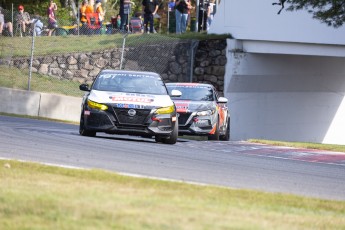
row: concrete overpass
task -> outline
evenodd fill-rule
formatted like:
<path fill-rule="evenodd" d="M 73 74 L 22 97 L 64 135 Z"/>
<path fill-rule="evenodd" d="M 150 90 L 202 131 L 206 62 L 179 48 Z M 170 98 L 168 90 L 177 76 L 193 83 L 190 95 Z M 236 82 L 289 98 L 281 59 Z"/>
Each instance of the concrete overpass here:
<path fill-rule="evenodd" d="M 345 26 L 336 29 L 313 19 L 311 14 L 306 11 L 289 12 L 284 10 L 278 15 L 279 6 L 272 6 L 273 0 L 222 0 L 219 6 L 209 33 L 223 34 L 228 32 L 235 38 L 228 40 L 227 56 L 228 60 L 225 77 L 224 95 L 229 99 L 229 107 L 231 111 L 231 140 L 244 140 L 250 138 L 256 138 L 336 144 L 345 145 Z"/>

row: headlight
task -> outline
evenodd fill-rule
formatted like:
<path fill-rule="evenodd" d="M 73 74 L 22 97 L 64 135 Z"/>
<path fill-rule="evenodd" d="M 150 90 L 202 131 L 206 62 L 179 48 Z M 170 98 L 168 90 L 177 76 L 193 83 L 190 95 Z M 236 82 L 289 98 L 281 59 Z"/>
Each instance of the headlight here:
<path fill-rule="evenodd" d="M 197 112 L 197 114 L 195 115 L 200 116 L 209 116 L 214 114 L 215 112 L 215 110 L 209 110 L 205 111 L 201 111 Z"/>
<path fill-rule="evenodd" d="M 97 103 L 90 100 L 88 100 L 87 103 L 90 108 L 94 109 L 103 110 L 107 110 L 108 108 L 108 106 L 103 104 Z"/>
<path fill-rule="evenodd" d="M 175 110 L 175 109 L 174 105 L 171 105 L 171 106 L 160 108 L 156 110 L 156 113 L 159 114 L 170 114 L 174 112 Z"/>

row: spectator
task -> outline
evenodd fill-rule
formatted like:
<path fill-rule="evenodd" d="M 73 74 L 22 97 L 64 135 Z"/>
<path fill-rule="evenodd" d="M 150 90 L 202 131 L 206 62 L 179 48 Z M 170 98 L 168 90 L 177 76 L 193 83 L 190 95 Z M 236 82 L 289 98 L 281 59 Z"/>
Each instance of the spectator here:
<path fill-rule="evenodd" d="M 186 1 L 188 0 L 177 0 L 176 3 L 175 18 L 176 16 L 176 34 L 181 34 L 186 32 L 188 16 L 189 16 L 188 13 L 189 11 L 192 7 L 189 2 Z"/>
<path fill-rule="evenodd" d="M 95 12 L 98 13 L 99 19 L 100 27 L 102 27 L 102 24 L 104 20 L 105 15 L 105 11 L 103 10 L 101 0 L 96 0 L 95 8 L 96 8 Z"/>
<path fill-rule="evenodd" d="M 135 4 L 129 0 L 120 0 L 120 14 L 121 20 L 120 29 L 121 31 L 125 31 L 125 29 L 128 25 L 130 11 L 131 9 L 131 4 Z"/>
<path fill-rule="evenodd" d="M 85 11 L 85 15 L 89 13 L 94 13 L 94 0 L 89 0 L 89 2 L 86 7 Z"/>
<path fill-rule="evenodd" d="M 170 2 L 168 4 L 169 12 L 172 12 L 175 8 L 175 0 L 170 0 Z"/>
<path fill-rule="evenodd" d="M 36 36 L 41 36 L 43 29 L 43 24 L 41 20 L 41 17 L 38 15 L 37 15 L 31 20 L 31 24 L 32 26 Z"/>
<path fill-rule="evenodd" d="M 89 0 L 85 10 L 85 15 L 92 13 L 94 13 L 94 0 Z M 85 27 L 85 31 L 82 31 L 86 34 L 91 34 L 92 32 L 93 31 L 88 29 L 90 28 L 87 26 Z M 95 23 L 94 18 L 90 18 L 90 23 L 93 24 Z"/>
<path fill-rule="evenodd" d="M 0 37 L 5 29 L 6 31 L 7 29 L 9 36 L 11 36 L 12 38 L 13 34 L 13 26 L 11 22 L 5 22 L 5 18 L 3 12 L 2 14 L 2 9 L 0 6 Z"/>
<path fill-rule="evenodd" d="M 79 10 L 80 14 L 79 13 L 80 17 L 80 21 L 82 25 L 81 26 L 81 34 L 87 34 L 87 22 L 86 13 L 86 9 L 88 5 L 88 0 L 83 0 L 82 3 L 81 7 L 80 8 L 80 12 Z"/>
<path fill-rule="evenodd" d="M 107 24 L 107 33 L 109 34 L 117 32 L 119 30 L 121 23 L 121 18 L 120 14 L 117 14 L 117 16 L 112 16 L 111 19 L 110 24 Z"/>
<path fill-rule="evenodd" d="M 158 0 L 143 0 L 142 3 L 144 15 L 144 25 L 146 28 L 148 27 L 148 23 L 150 23 L 150 33 L 154 33 L 154 15 L 157 13 L 158 9 Z M 146 30 L 147 32 L 147 28 Z"/>
<path fill-rule="evenodd" d="M 121 25 L 121 17 L 119 13 L 116 18 L 116 21 L 115 28 L 119 29 Z"/>
<path fill-rule="evenodd" d="M 87 7 L 88 3 L 88 1 L 87 0 L 83 0 L 82 3 L 82 4 L 80 8 L 80 23 L 81 21 L 82 25 L 86 25 L 87 23 L 86 12 L 85 14 L 86 10 Z"/>
<path fill-rule="evenodd" d="M 213 20 L 214 14 L 215 12 L 214 11 L 215 7 L 216 3 L 215 5 L 215 0 L 210 0 L 210 2 L 207 9 L 207 31 L 208 31 Z"/>
<path fill-rule="evenodd" d="M 57 7 L 56 2 L 55 4 L 53 0 L 50 0 L 50 5 L 49 5 L 47 10 L 48 20 L 48 30 L 49 28 L 48 36 L 51 36 L 52 33 L 55 28 L 57 28 L 57 22 L 55 14 L 56 9 L 57 11 Z"/>
<path fill-rule="evenodd" d="M 186 29 L 187 27 L 187 26 L 190 21 L 191 10 L 195 8 L 192 6 L 191 0 L 185 0 L 187 4 L 188 10 L 188 15 L 186 25 Z"/>
<path fill-rule="evenodd" d="M 28 26 L 30 26 L 30 16 L 28 12 L 24 12 L 24 8 L 23 5 L 19 5 L 18 10 L 18 12 L 16 16 L 16 26 L 20 28 L 22 33 L 25 35 L 27 31 L 26 28 Z"/>

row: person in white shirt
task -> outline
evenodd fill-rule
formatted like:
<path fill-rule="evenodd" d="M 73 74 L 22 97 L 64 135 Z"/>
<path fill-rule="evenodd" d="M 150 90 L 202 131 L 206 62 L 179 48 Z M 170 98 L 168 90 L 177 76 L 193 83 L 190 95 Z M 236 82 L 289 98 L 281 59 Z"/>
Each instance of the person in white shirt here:
<path fill-rule="evenodd" d="M 210 0 L 207 11 L 207 31 L 209 30 L 210 26 L 212 23 L 214 16 L 215 11 L 214 13 L 215 6 L 216 4 L 215 5 L 215 0 Z"/>
<path fill-rule="evenodd" d="M 13 34 L 13 26 L 11 22 L 5 22 L 5 18 L 3 12 L 2 14 L 2 9 L 0 6 L 0 36 L 1 36 L 5 28 L 8 32 L 10 37 L 11 36 L 12 38 Z"/>

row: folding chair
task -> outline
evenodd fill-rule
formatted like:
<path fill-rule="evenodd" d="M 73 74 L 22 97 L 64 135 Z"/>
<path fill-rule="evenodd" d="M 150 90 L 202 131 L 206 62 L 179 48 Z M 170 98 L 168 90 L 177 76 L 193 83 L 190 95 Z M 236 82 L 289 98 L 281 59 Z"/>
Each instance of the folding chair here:
<path fill-rule="evenodd" d="M 141 19 L 136 17 L 133 17 L 130 21 L 130 26 L 132 33 L 141 33 L 143 28 Z"/>
<path fill-rule="evenodd" d="M 88 34 L 99 34 L 101 26 L 100 27 L 99 17 L 98 13 L 90 13 L 86 14 Z"/>

